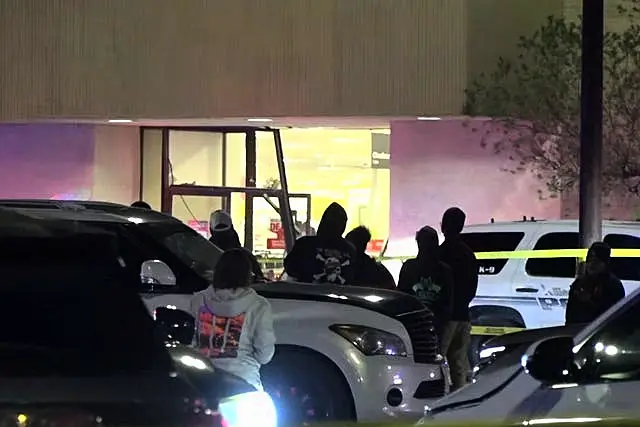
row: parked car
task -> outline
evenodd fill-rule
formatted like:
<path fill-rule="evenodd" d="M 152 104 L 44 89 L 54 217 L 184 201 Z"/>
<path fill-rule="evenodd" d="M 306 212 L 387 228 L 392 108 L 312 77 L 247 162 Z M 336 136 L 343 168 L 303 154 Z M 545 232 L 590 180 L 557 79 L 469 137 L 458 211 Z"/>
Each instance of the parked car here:
<path fill-rule="evenodd" d="M 424 422 L 435 420 L 459 421 L 468 420 L 505 420 L 514 421 L 535 418 L 564 419 L 570 417 L 580 417 L 584 419 L 599 419 L 611 416 L 622 417 L 638 417 L 640 413 L 635 397 L 640 388 L 640 290 L 636 290 L 574 336 L 562 335 L 545 338 L 531 345 L 523 356 L 513 353 L 498 361 L 501 368 L 483 376 L 481 380 L 449 396 L 430 408 Z M 514 363 L 519 356 L 520 364 Z"/>
<path fill-rule="evenodd" d="M 473 369 L 474 379 L 484 373 L 486 368 L 495 364 L 506 356 L 512 353 L 516 353 L 520 358 L 532 344 L 540 340 L 556 336 L 574 336 L 586 326 L 585 324 L 571 324 L 560 326 L 525 330 L 494 337 L 485 342 L 482 346 L 479 353 L 479 363 Z M 518 358 L 516 363 L 520 363 Z"/>
<path fill-rule="evenodd" d="M 471 305 L 470 312 L 473 331 L 470 359 L 474 365 L 478 363 L 478 353 L 483 343 L 492 336 L 527 328 L 543 328 L 563 325 L 569 288 L 575 276 L 576 260 L 575 250 L 579 249 L 578 240 L 578 222 L 574 220 L 544 220 L 528 219 L 523 221 L 499 222 L 466 226 L 462 234 L 463 241 L 475 252 L 478 259 L 479 279 L 477 294 Z M 603 240 L 613 248 L 612 270 L 622 280 L 628 295 L 640 285 L 640 221 L 603 221 Z M 415 254 L 415 245 L 407 246 L 404 250 L 396 245 L 388 245 L 394 252 L 386 251 L 384 263 L 397 279 L 404 258 Z"/>
<path fill-rule="evenodd" d="M 447 367 L 438 351 L 437 340 L 433 331 L 432 314 L 413 297 L 399 292 L 353 287 L 278 282 L 256 285 L 255 289 L 272 303 L 277 341 L 275 358 L 263 370 L 263 383 L 281 408 L 289 408 L 288 414 L 302 422 L 338 419 L 377 420 L 388 417 L 411 417 L 416 419 L 424 413 L 424 406 L 445 395 L 449 389 Z M 147 279 L 137 289 L 151 312 L 163 307 L 187 311 L 192 293 L 208 287 L 221 251 L 198 233 L 176 219 L 160 213 L 116 204 L 91 202 L 28 201 L 0 200 L 0 206 L 41 221 L 65 221 L 98 227 L 117 236 L 118 249 L 124 264 L 131 274 L 139 274 L 142 267 Z"/>
<path fill-rule="evenodd" d="M 100 229 L 59 222 L 42 227 L 41 222 L 0 210 L 1 229 L 12 227 L 14 232 L 0 233 L 0 276 L 2 280 L 0 293 L 0 417 L 6 425 L 31 426 L 91 426 L 106 425 L 243 427 L 259 418 L 261 426 L 276 427 L 275 407 L 266 394 L 257 391 L 243 380 L 204 364 L 203 358 L 191 354 L 189 349 L 168 345 L 137 293 L 132 291 L 139 279 L 139 275 L 129 276 L 121 264 L 114 236 Z"/>

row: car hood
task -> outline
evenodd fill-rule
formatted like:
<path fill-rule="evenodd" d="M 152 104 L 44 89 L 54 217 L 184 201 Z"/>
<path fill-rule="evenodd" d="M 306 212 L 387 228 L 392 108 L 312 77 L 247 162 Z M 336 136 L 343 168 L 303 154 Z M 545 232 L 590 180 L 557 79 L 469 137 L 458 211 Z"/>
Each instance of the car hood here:
<path fill-rule="evenodd" d="M 528 343 L 531 344 L 543 339 L 550 338 L 556 336 L 574 336 L 580 332 L 587 324 L 574 324 L 570 325 L 532 329 L 511 333 L 495 337 L 485 342 L 483 346 L 485 348 L 504 346 L 507 348 Z"/>
<path fill-rule="evenodd" d="M 253 286 L 256 291 L 265 298 L 274 299 L 287 299 L 316 301 L 356 306 L 393 317 L 410 312 L 424 310 L 424 307 L 416 297 L 397 291 L 373 288 L 323 284 L 313 284 L 285 281 L 257 284 Z"/>

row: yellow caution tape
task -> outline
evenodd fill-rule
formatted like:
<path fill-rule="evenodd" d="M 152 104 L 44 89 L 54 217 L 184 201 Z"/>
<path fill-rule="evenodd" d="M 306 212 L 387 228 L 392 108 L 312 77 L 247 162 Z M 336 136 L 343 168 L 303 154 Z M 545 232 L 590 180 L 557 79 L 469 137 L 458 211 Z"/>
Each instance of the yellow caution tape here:
<path fill-rule="evenodd" d="M 471 335 L 495 336 L 502 335 L 515 332 L 518 332 L 526 329 L 527 328 L 513 327 L 491 326 L 472 326 L 471 331 Z"/>
<path fill-rule="evenodd" d="M 585 259 L 588 249 L 554 249 L 552 250 L 526 250 L 504 251 L 480 252 L 475 252 L 476 259 L 505 259 L 558 258 L 576 258 Z M 640 258 L 640 249 L 629 249 L 613 248 L 610 256 L 620 258 Z M 404 261 L 413 257 L 381 257 L 380 260 L 399 260 Z"/>

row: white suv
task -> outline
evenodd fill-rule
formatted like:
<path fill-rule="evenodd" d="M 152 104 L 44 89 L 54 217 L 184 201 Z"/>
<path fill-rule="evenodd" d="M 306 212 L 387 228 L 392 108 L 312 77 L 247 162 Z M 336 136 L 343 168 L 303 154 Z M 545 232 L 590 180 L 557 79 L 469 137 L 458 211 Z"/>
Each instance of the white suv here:
<path fill-rule="evenodd" d="M 528 220 L 526 221 L 491 223 L 466 226 L 461 237 L 478 256 L 479 272 L 479 281 L 476 299 L 472 302 L 470 311 L 472 323 L 476 331 L 483 328 L 495 331 L 494 335 L 519 328 L 537 328 L 564 324 L 565 309 L 568 297 L 569 288 L 575 276 L 576 258 L 558 257 L 552 253 L 546 258 L 534 257 L 530 251 L 569 249 L 578 249 L 578 222 L 574 220 Z M 640 249 L 640 222 L 628 222 L 606 221 L 603 225 L 603 240 L 613 248 L 626 249 Z M 614 257 L 612 261 L 613 272 L 623 281 L 627 294 L 640 285 L 640 263 L 637 258 Z M 402 260 L 389 259 L 384 262 L 393 273 L 399 274 Z M 483 339 L 475 336 L 472 347 L 478 347 Z"/>
<path fill-rule="evenodd" d="M 409 417 L 416 419 L 423 415 L 425 406 L 446 395 L 449 383 L 446 365 L 439 354 L 436 336 L 433 331 L 433 316 L 415 297 L 394 291 L 328 285 L 312 285 L 289 282 L 276 282 L 254 286 L 256 291 L 268 299 L 272 306 L 276 336 L 276 353 L 271 363 L 264 367 L 263 384 L 286 413 L 286 418 L 301 424 L 314 421 L 356 419 L 360 421 L 374 421 L 390 417 Z M 143 265 L 146 277 L 155 279 L 137 289 L 151 312 L 161 307 L 187 311 L 193 293 L 207 287 L 221 251 L 202 236 L 175 218 L 160 213 L 100 202 L 73 202 L 0 200 L 0 205 L 44 222 L 51 220 L 74 221 L 109 231 L 117 236 L 123 265 L 132 274 L 140 274 Z"/>

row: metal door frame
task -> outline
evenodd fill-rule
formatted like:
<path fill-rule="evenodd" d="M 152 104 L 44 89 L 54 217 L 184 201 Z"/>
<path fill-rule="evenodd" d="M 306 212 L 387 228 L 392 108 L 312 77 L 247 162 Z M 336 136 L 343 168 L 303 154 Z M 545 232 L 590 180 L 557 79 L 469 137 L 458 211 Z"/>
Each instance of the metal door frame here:
<path fill-rule="evenodd" d="M 161 130 L 162 134 L 161 161 L 161 212 L 171 214 L 173 195 L 208 196 L 224 197 L 234 192 L 247 194 L 247 207 L 245 214 L 249 212 L 250 222 L 245 221 L 245 236 L 252 235 L 253 207 L 253 197 L 276 197 L 279 201 L 281 219 L 285 234 L 285 246 L 287 251 L 291 250 L 295 241 L 295 235 L 292 214 L 289 199 L 288 184 L 285 166 L 280 130 L 267 127 L 217 126 L 200 127 L 194 126 L 177 126 L 161 127 L 141 127 L 140 135 L 144 135 L 144 130 L 149 129 Z M 245 133 L 246 165 L 246 187 L 207 186 L 191 185 L 174 185 L 169 182 L 169 174 L 171 166 L 169 155 L 170 131 L 184 131 L 223 134 L 223 153 L 226 152 L 226 135 L 230 133 Z M 256 132 L 267 132 L 273 135 L 280 185 L 280 189 L 255 188 L 256 155 Z M 223 176 L 226 169 L 226 155 L 223 159 Z M 252 243 L 247 249 L 251 249 Z"/>

